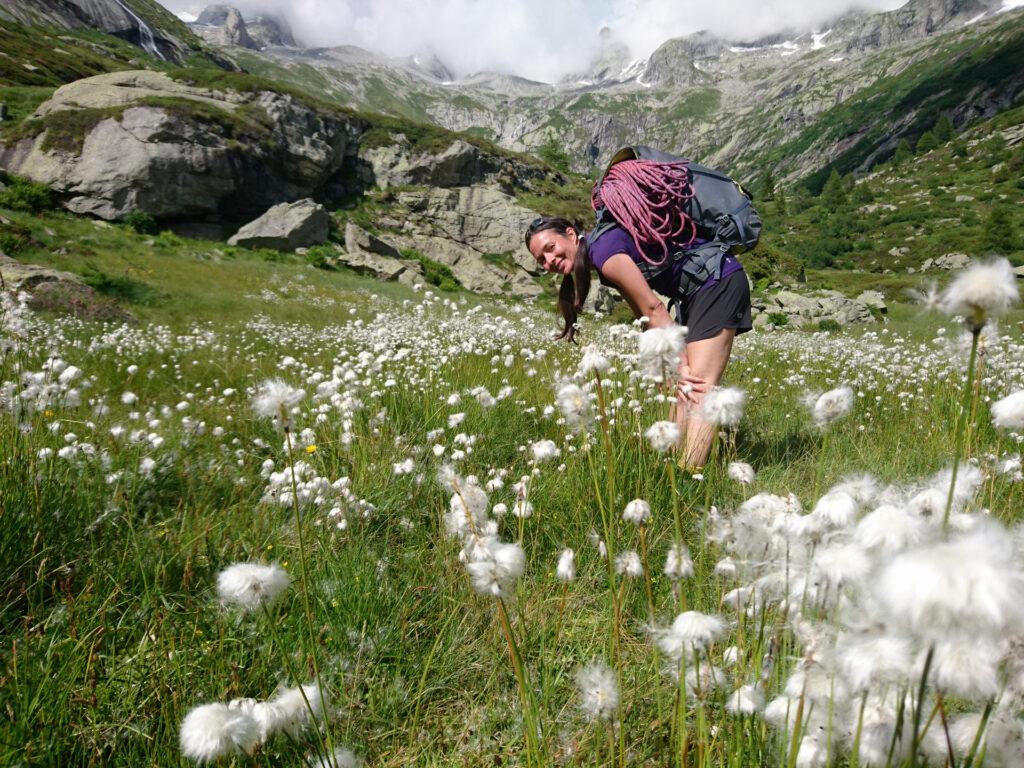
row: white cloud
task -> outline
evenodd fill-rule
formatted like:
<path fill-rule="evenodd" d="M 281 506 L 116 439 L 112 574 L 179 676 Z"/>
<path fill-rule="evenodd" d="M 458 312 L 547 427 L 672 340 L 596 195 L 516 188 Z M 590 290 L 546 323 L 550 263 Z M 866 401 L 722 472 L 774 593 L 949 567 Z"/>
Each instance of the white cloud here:
<path fill-rule="evenodd" d="M 884 11 L 901 6 L 905 0 L 721 0 L 714 3 L 680 0 L 453 0 L 241 0 L 233 4 L 245 14 L 275 12 L 288 19 L 298 40 L 310 46 L 354 45 L 394 56 L 433 52 L 459 77 L 485 70 L 496 70 L 548 82 L 586 68 L 600 49 L 598 33 L 605 26 L 611 27 L 614 38 L 626 44 L 634 56 L 648 57 L 663 41 L 704 29 L 733 40 L 751 39 L 789 28 L 810 30 L 855 7 Z M 170 10 L 198 14 L 206 4 L 192 0 L 161 0 Z"/>

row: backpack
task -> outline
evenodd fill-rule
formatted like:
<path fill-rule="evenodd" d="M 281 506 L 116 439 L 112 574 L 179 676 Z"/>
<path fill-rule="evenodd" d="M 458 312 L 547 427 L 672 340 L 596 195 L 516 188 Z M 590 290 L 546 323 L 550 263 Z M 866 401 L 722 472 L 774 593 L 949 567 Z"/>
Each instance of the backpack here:
<path fill-rule="evenodd" d="M 739 184 L 722 173 L 676 156 L 644 146 L 624 147 L 616 152 L 596 186 L 600 186 L 612 165 L 625 160 L 648 160 L 658 162 L 686 163 L 693 195 L 685 203 L 684 213 L 695 224 L 696 236 L 704 243 L 670 252 L 669 257 L 660 263 L 651 264 L 642 259 L 638 266 L 649 283 L 671 268 L 676 261 L 683 259 L 681 284 L 677 288 L 677 298 L 684 299 L 696 291 L 708 278 L 719 278 L 723 256 L 728 253 L 737 254 L 750 250 L 758 244 L 763 222 L 752 204 L 752 195 Z M 595 211 L 595 227 L 587 237 L 592 242 L 604 232 L 618 224 L 607 209 L 602 206 Z"/>

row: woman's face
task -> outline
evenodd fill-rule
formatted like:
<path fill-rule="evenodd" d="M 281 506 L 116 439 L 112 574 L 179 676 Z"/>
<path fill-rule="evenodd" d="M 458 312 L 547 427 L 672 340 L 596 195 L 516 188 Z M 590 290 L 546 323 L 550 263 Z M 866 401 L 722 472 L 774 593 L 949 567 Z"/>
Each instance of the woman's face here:
<path fill-rule="evenodd" d="M 546 271 L 566 275 L 572 273 L 579 247 L 579 237 L 574 229 L 568 228 L 565 234 L 561 234 L 552 229 L 541 230 L 531 237 L 529 245 L 529 250 L 541 267 Z"/>

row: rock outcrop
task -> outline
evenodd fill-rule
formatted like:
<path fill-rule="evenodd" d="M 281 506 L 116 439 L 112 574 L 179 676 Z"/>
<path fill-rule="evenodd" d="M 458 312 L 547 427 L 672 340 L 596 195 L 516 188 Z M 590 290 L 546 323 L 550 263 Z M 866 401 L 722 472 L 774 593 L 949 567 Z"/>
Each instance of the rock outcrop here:
<path fill-rule="evenodd" d="M 401 132 L 392 136 L 393 142 L 382 145 L 364 147 L 359 151 L 363 181 L 368 184 L 384 189 L 395 186 L 418 185 L 446 188 L 466 186 L 487 182 L 510 188 L 526 186 L 534 179 L 544 176 L 544 170 L 538 166 L 531 166 L 481 151 L 478 147 L 458 138 L 443 148 L 435 150 L 416 149 Z"/>
<path fill-rule="evenodd" d="M 883 297 L 876 292 L 866 292 L 856 299 L 851 299 L 837 291 L 819 291 L 812 295 L 803 295 L 791 291 L 783 290 L 765 298 L 755 298 L 752 302 L 755 328 L 773 324 L 773 315 L 785 317 L 784 325 L 791 327 L 817 326 L 823 321 L 832 321 L 842 326 L 855 323 L 870 322 L 875 319 L 872 309 L 880 313 L 887 312 Z"/>
<path fill-rule="evenodd" d="M 52 282 L 68 283 L 82 285 L 82 280 L 75 274 L 38 265 L 22 263 L 0 252 L 0 276 L 6 289 L 16 291 L 24 290 L 30 291 L 43 283 Z"/>
<path fill-rule="evenodd" d="M 45 132 L 0 149 L 0 168 L 49 185 L 63 197 L 68 210 L 116 220 L 136 209 L 158 218 L 197 218 L 215 212 L 231 218 L 250 217 L 277 203 L 313 195 L 328 185 L 354 150 L 362 126 L 353 119 L 318 112 L 289 95 L 270 92 L 240 94 L 199 89 L 175 81 L 163 73 L 145 72 L 112 73 L 84 79 L 62 87 L 37 111 L 44 129 L 48 113 L 65 109 L 91 109 L 96 122 L 84 128 L 79 147 L 50 147 Z"/>
<path fill-rule="evenodd" d="M 288 250 L 322 244 L 326 241 L 329 233 L 330 218 L 323 206 L 308 198 L 291 203 L 282 203 L 272 207 L 260 217 L 244 226 L 228 240 L 228 244 L 251 248 L 266 248 L 280 250 Z"/>
<path fill-rule="evenodd" d="M 409 285 L 423 284 L 422 268 L 417 261 L 403 258 L 398 249 L 351 222 L 346 225 L 344 235 L 345 249 L 336 256 L 337 262 L 357 271 L 369 274 L 381 280 L 397 280 Z"/>
<path fill-rule="evenodd" d="M 419 234 L 440 235 L 467 246 L 482 254 L 509 254 L 518 266 L 534 276 L 542 272 L 523 246 L 523 234 L 536 213 L 515 203 L 513 199 L 499 190 L 491 187 L 460 187 L 449 189 L 429 188 L 421 190 L 403 190 L 397 194 L 396 201 L 404 209 L 403 229 Z"/>
<path fill-rule="evenodd" d="M 932 269 L 953 270 L 958 270 L 966 268 L 969 264 L 971 259 L 967 254 L 961 253 L 947 253 L 933 259 L 927 259 L 921 264 L 920 271 L 927 271 Z"/>
<path fill-rule="evenodd" d="M 87 285 L 75 274 L 38 265 L 19 262 L 0 252 L 0 277 L 5 290 L 17 292 L 24 292 L 29 295 L 28 306 L 33 309 L 62 314 L 70 314 L 84 319 L 117 322 L 128 322 L 134 319 L 130 313 L 108 298 L 98 295 L 94 289 Z"/>

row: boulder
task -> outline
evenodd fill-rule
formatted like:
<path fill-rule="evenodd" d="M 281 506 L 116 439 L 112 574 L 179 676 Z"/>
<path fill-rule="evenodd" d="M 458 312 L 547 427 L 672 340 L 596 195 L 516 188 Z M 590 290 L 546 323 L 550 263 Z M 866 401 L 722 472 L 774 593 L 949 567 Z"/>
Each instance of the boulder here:
<path fill-rule="evenodd" d="M 351 222 L 347 222 L 344 233 L 345 248 L 349 252 L 364 252 L 384 256 L 389 258 L 398 259 L 402 258 L 399 250 L 366 230 Z"/>
<path fill-rule="evenodd" d="M 975 200 L 974 196 L 963 194 L 958 194 L 955 198 L 955 202 L 958 203 L 970 202 Z"/>
<path fill-rule="evenodd" d="M 228 240 L 228 244 L 251 248 L 267 248 L 279 250 L 290 250 L 325 243 L 328 237 L 330 218 L 323 206 L 308 198 L 291 203 L 282 203 L 270 208 L 260 217 L 244 226 Z"/>
<path fill-rule="evenodd" d="M 616 305 L 624 300 L 617 290 L 602 284 L 595 279 L 591 283 L 590 289 L 587 297 L 584 303 L 583 311 L 586 312 L 602 314 L 610 314 L 614 309 Z"/>
<path fill-rule="evenodd" d="M 807 296 L 784 290 L 763 299 L 753 299 L 752 306 L 755 327 L 762 327 L 770 323 L 769 314 L 780 313 L 787 317 L 787 327 L 817 326 L 821 321 L 830 320 L 843 326 L 855 323 L 872 321 L 874 317 L 869 307 L 875 306 L 882 312 L 886 312 L 883 297 L 878 292 L 866 291 L 856 299 L 851 299 L 837 291 L 818 291 L 815 295 Z"/>
<path fill-rule="evenodd" d="M 883 314 L 887 314 L 887 306 L 885 302 L 884 297 L 880 292 L 872 290 L 865 290 L 856 297 L 856 301 L 864 304 L 868 307 L 876 310 Z"/>
<path fill-rule="evenodd" d="M 817 301 L 793 292 L 783 290 L 776 293 L 771 299 L 776 307 L 768 311 L 781 311 L 788 315 L 809 318 L 813 317 L 820 309 Z"/>
<path fill-rule="evenodd" d="M 410 285 L 416 283 L 413 276 L 422 274 L 421 266 L 413 260 L 404 259 L 398 249 L 356 225 L 350 222 L 346 226 L 344 235 L 345 241 L 345 251 L 337 255 L 338 262 L 358 271 L 370 274 L 382 280 L 397 280 Z"/>
<path fill-rule="evenodd" d="M 69 210 L 113 220 L 139 209 L 157 218 L 201 218 L 212 213 L 237 218 L 250 217 L 282 201 L 307 197 L 325 186 L 341 168 L 363 127 L 356 119 L 337 114 L 322 114 L 291 96 L 270 92 L 252 93 L 216 92 L 184 85 L 161 73 L 128 71 L 96 76 L 64 85 L 37 111 L 42 118 L 56 110 L 98 107 L 111 110 L 110 116 L 83 127 L 79 146 L 44 148 L 46 133 L 0 148 L 0 168 L 48 185 L 62 196 Z M 138 99 L 154 95 L 169 98 L 168 106 L 134 105 Z"/>
<path fill-rule="evenodd" d="M 1024 265 L 1015 267 L 1013 271 L 1017 279 L 1024 279 Z"/>
<path fill-rule="evenodd" d="M 948 253 L 934 259 L 933 266 L 936 268 L 949 270 L 962 269 L 968 266 L 970 262 L 970 258 L 967 254 L 961 253 Z"/>

